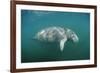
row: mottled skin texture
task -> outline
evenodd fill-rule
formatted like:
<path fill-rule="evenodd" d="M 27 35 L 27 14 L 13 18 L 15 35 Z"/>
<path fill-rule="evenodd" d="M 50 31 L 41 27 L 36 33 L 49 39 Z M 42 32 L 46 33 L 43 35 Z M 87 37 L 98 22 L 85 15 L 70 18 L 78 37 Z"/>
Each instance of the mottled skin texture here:
<path fill-rule="evenodd" d="M 71 30 L 67 28 L 57 27 L 50 27 L 46 28 L 42 30 L 41 30 L 36 34 L 35 39 L 37 39 L 41 41 L 55 42 L 54 41 L 60 42 L 60 47 L 61 51 L 63 51 L 65 42 L 69 39 L 73 41 L 74 42 L 78 42 L 79 40 L 78 36 L 75 34 L 76 33 Z"/>

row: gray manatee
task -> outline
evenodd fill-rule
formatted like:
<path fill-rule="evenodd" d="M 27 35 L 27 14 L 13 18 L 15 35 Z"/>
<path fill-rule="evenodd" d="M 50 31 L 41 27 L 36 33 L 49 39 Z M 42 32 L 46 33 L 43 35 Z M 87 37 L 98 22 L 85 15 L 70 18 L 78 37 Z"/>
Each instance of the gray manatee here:
<path fill-rule="evenodd" d="M 60 50 L 63 51 L 65 42 L 69 39 L 76 43 L 77 41 L 78 43 L 79 39 L 77 35 L 76 36 L 75 32 L 68 28 L 56 27 L 49 27 L 47 28 L 46 28 L 40 31 L 36 34 L 34 38 L 39 40 L 42 41 L 52 42 L 56 41 L 60 43 Z"/>

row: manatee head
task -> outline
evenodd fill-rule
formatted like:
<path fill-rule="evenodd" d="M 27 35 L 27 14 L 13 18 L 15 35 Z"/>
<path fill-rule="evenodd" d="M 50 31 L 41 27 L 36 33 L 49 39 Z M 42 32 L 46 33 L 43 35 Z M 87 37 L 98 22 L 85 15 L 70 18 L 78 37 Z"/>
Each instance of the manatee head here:
<path fill-rule="evenodd" d="M 66 31 L 66 35 L 69 37 L 67 38 L 71 40 L 75 43 L 76 43 L 80 40 L 79 39 L 76 33 L 70 29 L 67 28 Z"/>

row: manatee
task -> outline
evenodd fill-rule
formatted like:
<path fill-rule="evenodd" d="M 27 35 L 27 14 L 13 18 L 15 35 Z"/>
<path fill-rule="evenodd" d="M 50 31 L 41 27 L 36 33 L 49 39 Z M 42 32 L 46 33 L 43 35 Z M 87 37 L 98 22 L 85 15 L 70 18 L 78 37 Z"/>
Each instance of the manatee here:
<path fill-rule="evenodd" d="M 60 50 L 63 51 L 65 42 L 69 40 L 71 40 L 75 43 L 79 41 L 79 39 L 75 32 L 68 28 L 58 27 L 55 26 L 46 28 L 43 29 L 38 32 L 37 33 L 34 38 L 39 40 L 40 41 L 54 42 L 56 41 L 60 43 L 59 46 L 60 44 Z"/>

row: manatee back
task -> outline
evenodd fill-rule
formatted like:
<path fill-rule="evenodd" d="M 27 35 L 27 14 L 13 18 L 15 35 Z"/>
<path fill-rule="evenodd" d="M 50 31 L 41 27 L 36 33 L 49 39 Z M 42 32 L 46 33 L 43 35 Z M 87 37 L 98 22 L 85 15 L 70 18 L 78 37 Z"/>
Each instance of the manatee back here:
<path fill-rule="evenodd" d="M 39 40 L 51 41 L 51 42 L 55 41 L 59 41 L 64 38 L 65 32 L 65 30 L 63 28 L 59 27 L 48 27 L 50 28 L 46 28 L 37 33 L 37 36 Z"/>

